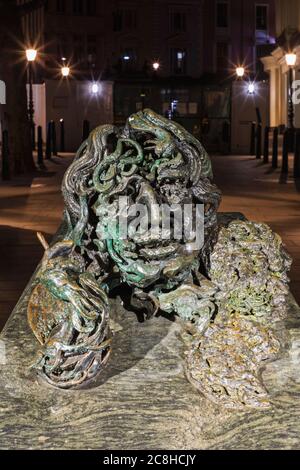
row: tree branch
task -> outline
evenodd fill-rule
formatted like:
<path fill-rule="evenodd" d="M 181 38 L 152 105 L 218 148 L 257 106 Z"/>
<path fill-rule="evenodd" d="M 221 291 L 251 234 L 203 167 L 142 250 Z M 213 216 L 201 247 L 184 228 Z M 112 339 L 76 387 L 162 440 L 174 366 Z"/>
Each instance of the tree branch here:
<path fill-rule="evenodd" d="M 45 5 L 46 1 L 47 0 L 32 0 L 29 2 L 25 3 L 18 6 L 18 11 L 21 17 L 28 14 Z"/>

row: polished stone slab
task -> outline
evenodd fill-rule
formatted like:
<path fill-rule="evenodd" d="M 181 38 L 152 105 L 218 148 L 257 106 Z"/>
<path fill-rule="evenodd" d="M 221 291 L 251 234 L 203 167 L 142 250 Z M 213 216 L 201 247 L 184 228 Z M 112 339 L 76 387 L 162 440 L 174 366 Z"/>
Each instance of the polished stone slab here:
<path fill-rule="evenodd" d="M 0 337 L 0 449 L 7 449 L 215 449 L 300 449 L 300 310 L 291 295 L 289 317 L 285 323 L 288 333 L 288 341 L 280 359 L 267 365 L 262 375 L 271 395 L 272 409 L 261 411 L 232 412 L 219 408 L 208 401 L 196 391 L 184 377 L 183 364 L 183 346 L 179 338 L 180 322 L 163 317 L 154 318 L 141 324 L 134 313 L 127 311 L 117 302 L 113 301 L 112 309 L 113 325 L 116 332 L 113 341 L 113 352 L 108 366 L 93 389 L 67 391 L 53 389 L 43 383 L 39 383 L 28 368 L 34 359 L 38 346 L 27 324 L 26 307 L 32 286 L 30 282 Z"/>

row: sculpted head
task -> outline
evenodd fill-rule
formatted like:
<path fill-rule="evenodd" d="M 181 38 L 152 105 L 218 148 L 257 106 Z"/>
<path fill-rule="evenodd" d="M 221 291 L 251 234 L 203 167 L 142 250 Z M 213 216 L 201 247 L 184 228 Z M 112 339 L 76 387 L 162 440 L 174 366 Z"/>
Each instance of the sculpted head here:
<path fill-rule="evenodd" d="M 156 283 L 171 287 L 182 281 L 198 263 L 204 238 L 216 225 L 216 214 L 221 194 L 213 183 L 210 159 L 198 140 L 178 124 L 162 117 L 147 109 L 129 117 L 124 128 L 120 130 L 112 126 L 102 126 L 94 130 L 79 152 L 76 159 L 67 172 L 63 184 L 63 190 L 68 216 L 72 224 L 73 235 L 82 252 L 94 264 L 114 264 L 124 282 L 144 289 Z M 200 229 L 203 233 L 200 240 L 196 238 Z M 196 227 L 197 215 L 200 219 Z"/>

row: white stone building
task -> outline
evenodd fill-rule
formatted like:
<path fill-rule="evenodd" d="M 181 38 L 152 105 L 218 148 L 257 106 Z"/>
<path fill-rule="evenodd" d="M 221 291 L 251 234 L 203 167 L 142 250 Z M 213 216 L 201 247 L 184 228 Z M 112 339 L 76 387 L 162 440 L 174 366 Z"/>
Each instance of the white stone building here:
<path fill-rule="evenodd" d="M 264 68 L 270 75 L 270 126 L 288 125 L 288 104 L 289 82 L 289 68 L 287 64 L 285 55 L 289 52 L 295 53 L 297 57 L 295 66 L 293 68 L 293 80 L 300 80 L 300 0 L 276 0 L 276 35 L 278 39 L 278 44 L 270 55 L 262 58 Z M 295 115 L 294 120 L 295 127 L 300 128 L 300 105 L 294 105 L 294 111 Z"/>

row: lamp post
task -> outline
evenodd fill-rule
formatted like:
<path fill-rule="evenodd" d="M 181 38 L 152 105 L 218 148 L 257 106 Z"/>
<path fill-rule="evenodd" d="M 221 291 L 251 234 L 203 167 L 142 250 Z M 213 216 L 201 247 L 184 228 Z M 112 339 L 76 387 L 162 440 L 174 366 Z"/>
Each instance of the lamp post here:
<path fill-rule="evenodd" d="M 158 72 L 160 68 L 160 63 L 158 61 L 154 61 L 152 64 L 153 76 L 154 79 L 157 79 L 158 75 Z"/>
<path fill-rule="evenodd" d="M 289 132 L 289 151 L 293 151 L 294 145 L 294 107 L 292 98 L 293 88 L 292 90 L 293 80 L 293 71 L 296 64 L 297 58 L 296 53 L 290 52 L 285 54 L 285 58 L 288 69 L 288 123 L 287 127 Z"/>
<path fill-rule="evenodd" d="M 33 150 L 35 147 L 34 123 L 34 113 L 33 92 L 33 63 L 35 60 L 37 55 L 37 51 L 36 50 L 31 48 L 26 50 L 26 55 L 28 63 L 28 69 L 29 93 L 28 114 L 29 118 L 31 134 L 32 146 Z"/>

